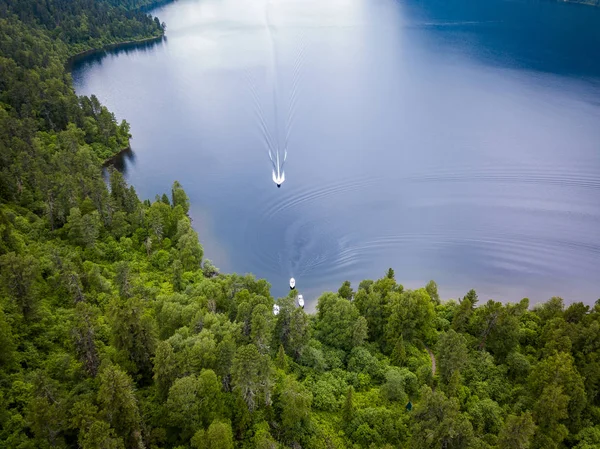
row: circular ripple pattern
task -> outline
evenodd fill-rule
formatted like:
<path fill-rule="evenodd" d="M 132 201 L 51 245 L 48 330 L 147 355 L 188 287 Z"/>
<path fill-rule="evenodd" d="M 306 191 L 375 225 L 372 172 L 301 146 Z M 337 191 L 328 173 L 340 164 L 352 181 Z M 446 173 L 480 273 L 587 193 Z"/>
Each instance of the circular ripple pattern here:
<path fill-rule="evenodd" d="M 313 184 L 306 185 L 300 184 L 297 190 L 287 189 L 270 198 L 251 218 L 244 232 L 244 239 L 251 250 L 253 264 L 276 277 L 281 278 L 294 276 L 300 280 L 322 278 L 338 273 L 351 273 L 358 261 L 356 252 L 350 249 L 350 242 L 345 230 L 336 219 L 340 212 L 340 206 L 352 193 L 376 186 L 379 181 L 375 178 L 359 178 L 357 179 L 334 182 L 325 185 Z"/>
<path fill-rule="evenodd" d="M 517 300 L 526 295 L 536 302 L 557 294 L 569 301 L 595 302 L 600 292 L 600 58 L 589 57 L 600 47 L 600 28 L 589 10 L 560 2 L 437 0 L 372 1 L 368 0 L 251 0 L 181 1 L 163 7 L 154 13 L 168 24 L 168 38 L 162 44 L 85 61 L 74 67 L 73 78 L 78 95 L 95 95 L 120 118 L 130 121 L 135 160 L 127 162 L 127 179 L 144 199 L 168 191 L 175 178 L 185 187 L 194 209 L 203 213 L 194 223 L 209 257 L 225 272 L 251 272 L 270 281 L 274 295 L 287 295 L 289 277 L 294 277 L 310 311 L 319 292 L 337 289 L 345 279 L 353 282 L 381 276 L 392 266 L 400 282 L 413 289 L 435 278 L 443 297 L 458 296 L 475 287 L 482 299 Z M 278 190 L 272 181 L 268 152 L 286 154 L 285 183 Z"/>

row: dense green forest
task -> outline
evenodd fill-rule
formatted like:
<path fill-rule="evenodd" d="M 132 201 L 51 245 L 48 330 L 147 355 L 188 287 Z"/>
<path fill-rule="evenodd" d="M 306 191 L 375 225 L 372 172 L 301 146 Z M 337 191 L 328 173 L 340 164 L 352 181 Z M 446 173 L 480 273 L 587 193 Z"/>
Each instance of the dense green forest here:
<path fill-rule="evenodd" d="M 600 301 L 592 307 L 555 298 L 531 309 L 527 298 L 515 304 L 479 301 L 473 290 L 459 300 L 440 301 L 434 281 L 417 290 L 404 289 L 391 269 L 378 280 L 366 280 L 354 287 L 348 282 L 319 298 L 314 315 L 296 306 L 295 292 L 284 298 L 272 298 L 269 284 L 250 275 L 222 274 L 206 259 L 188 215 L 189 199 L 179 183 L 153 201 L 141 201 L 119 172 L 112 170 L 103 178 L 102 162 L 128 145 L 129 129 L 94 98 L 76 97 L 64 65 L 70 55 L 105 44 L 160 35 L 163 25 L 136 9 L 152 2 L 86 0 L 68 1 L 0 0 L 0 448 L 160 449 L 297 448 L 472 448 L 525 449 L 565 448 L 588 449 L 600 447 Z"/>
<path fill-rule="evenodd" d="M 565 0 L 574 3 L 578 3 L 592 6 L 596 6 L 596 7 L 600 6 L 600 0 Z"/>
<path fill-rule="evenodd" d="M 143 6 L 158 2 L 147 0 L 59 0 L 52 1 L 31 0 L 0 0 L 0 18 L 12 20 L 17 19 L 26 26 L 33 27 L 42 32 L 53 41 L 59 41 L 65 44 L 59 53 L 66 52 L 72 55 L 87 50 L 125 41 L 160 37 L 163 33 L 163 26 L 157 18 L 153 19 L 143 12 L 130 8 L 137 4 Z M 29 32 L 21 29 L 24 39 L 30 39 Z M 40 65 L 41 60 L 35 62 Z"/>

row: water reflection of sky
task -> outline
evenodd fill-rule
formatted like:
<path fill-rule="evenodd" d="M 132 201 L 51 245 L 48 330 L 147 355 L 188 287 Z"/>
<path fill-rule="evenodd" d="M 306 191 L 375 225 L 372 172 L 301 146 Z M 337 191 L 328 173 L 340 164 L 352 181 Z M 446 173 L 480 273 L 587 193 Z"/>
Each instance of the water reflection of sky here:
<path fill-rule="evenodd" d="M 168 26 L 168 41 L 148 48 L 91 60 L 78 66 L 73 76 L 79 93 L 96 93 L 120 118 L 126 117 L 132 126 L 135 165 L 129 165 L 127 177 L 143 197 L 153 198 L 156 192 L 169 191 L 174 178 L 182 182 L 192 201 L 192 216 L 208 257 L 226 271 L 252 272 L 272 282 L 275 294 L 286 294 L 287 279 L 293 275 L 309 304 L 322 290 L 336 290 L 345 278 L 354 281 L 381 276 L 390 265 L 404 284 L 413 288 L 435 278 L 443 296 L 458 296 L 474 286 L 482 297 L 513 301 L 529 295 L 535 303 L 557 293 L 569 300 L 595 301 L 600 289 L 595 268 L 600 261 L 600 63 L 593 50 L 600 47 L 600 11 L 556 3 L 454 0 L 444 1 L 337 0 L 330 2 L 181 0 L 155 12 Z M 273 135 L 289 133 L 286 181 L 280 190 L 272 184 L 261 119 Z M 296 118 L 286 127 L 287 116 Z"/>

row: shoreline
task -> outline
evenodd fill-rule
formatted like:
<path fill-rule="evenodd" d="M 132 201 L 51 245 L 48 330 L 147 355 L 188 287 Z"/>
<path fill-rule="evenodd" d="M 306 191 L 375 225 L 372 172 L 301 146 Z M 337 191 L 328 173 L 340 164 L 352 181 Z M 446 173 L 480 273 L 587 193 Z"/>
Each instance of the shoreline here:
<path fill-rule="evenodd" d="M 68 57 L 66 63 L 67 68 L 70 68 L 73 63 L 78 59 L 97 53 L 108 51 L 129 46 L 133 46 L 160 40 L 165 38 L 164 28 L 160 36 L 155 36 L 141 39 L 108 44 L 104 46 L 83 51 Z M 156 8 L 163 6 L 176 0 L 156 0 L 148 5 L 142 6 L 138 8 L 140 11 L 149 12 Z"/>
<path fill-rule="evenodd" d="M 145 12 L 149 12 L 153 10 L 154 9 L 159 8 L 165 5 L 173 2 L 177 0 L 157 0 L 151 3 L 152 4 L 142 6 L 138 8 L 141 11 Z"/>
<path fill-rule="evenodd" d="M 121 157 L 127 153 L 133 152 L 130 143 L 127 146 L 120 150 L 112 156 L 102 161 L 102 168 L 106 168 L 111 165 L 115 165 L 115 162 Z"/>
<path fill-rule="evenodd" d="M 600 0 L 560 0 L 564 3 L 572 4 L 576 4 L 595 7 L 600 9 Z"/>
<path fill-rule="evenodd" d="M 80 60 L 96 54 L 105 53 L 114 50 L 148 44 L 164 40 L 167 38 L 164 32 L 159 36 L 155 36 L 147 38 L 116 43 L 106 45 L 102 47 L 86 50 L 69 57 L 65 63 L 66 68 L 69 73 L 71 72 L 74 64 Z M 117 159 L 125 153 L 132 151 L 130 143 L 128 145 L 120 150 L 116 153 L 108 158 L 102 161 L 102 167 L 105 168 L 112 164 L 113 166 Z"/>
<path fill-rule="evenodd" d="M 166 39 L 164 31 L 160 36 L 156 36 L 135 40 L 126 41 L 110 44 L 104 46 L 83 51 L 68 57 L 65 63 L 68 71 L 70 72 L 74 63 L 81 59 L 88 57 L 95 54 L 102 53 L 123 48 L 131 47 L 135 47 L 141 44 L 147 44 L 160 41 Z"/>

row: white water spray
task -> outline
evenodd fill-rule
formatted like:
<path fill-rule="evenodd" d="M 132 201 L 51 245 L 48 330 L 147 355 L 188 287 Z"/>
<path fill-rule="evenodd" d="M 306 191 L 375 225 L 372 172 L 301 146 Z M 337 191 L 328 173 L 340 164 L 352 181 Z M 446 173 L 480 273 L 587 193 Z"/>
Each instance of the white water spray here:
<path fill-rule="evenodd" d="M 265 113 L 268 108 L 264 108 L 264 103 L 260 102 L 260 97 L 256 82 L 249 70 L 245 74 L 249 85 L 249 89 L 254 105 L 254 112 L 263 142 L 267 148 L 272 167 L 272 180 L 279 188 L 285 179 L 284 165 L 287 159 L 288 149 L 292 126 L 295 119 L 298 96 L 298 85 L 301 77 L 302 67 L 304 60 L 306 47 L 305 34 L 300 34 L 300 45 L 293 68 L 287 115 L 281 111 L 279 102 L 280 86 L 276 31 L 270 14 L 271 0 L 266 0 L 264 8 L 264 23 L 269 39 L 271 56 L 267 71 L 269 79 L 267 85 L 271 86 L 272 100 L 273 121 L 270 123 Z M 272 129 L 267 125 L 272 124 Z"/>
<path fill-rule="evenodd" d="M 287 157 L 287 150 L 284 154 L 283 162 L 282 160 L 280 164 L 279 151 L 276 152 L 276 158 L 274 159 L 272 154 L 269 149 L 269 156 L 273 165 L 272 178 L 279 188 L 285 180 L 285 175 L 283 167 L 285 161 Z"/>
<path fill-rule="evenodd" d="M 273 91 L 273 104 L 275 132 L 275 148 L 269 148 L 269 157 L 273 166 L 272 175 L 273 180 L 279 188 L 285 180 L 285 175 L 283 166 L 287 157 L 287 147 L 284 148 L 284 152 L 283 159 L 280 155 L 280 151 L 279 118 L 279 113 L 278 90 L 279 89 L 277 55 L 276 40 L 274 36 L 269 13 L 269 0 L 266 1 L 265 8 L 265 23 L 271 43 L 272 56 L 271 60 L 272 64 L 271 70 Z"/>

